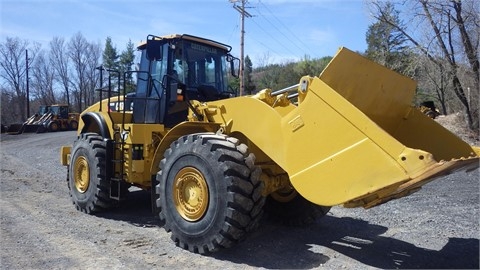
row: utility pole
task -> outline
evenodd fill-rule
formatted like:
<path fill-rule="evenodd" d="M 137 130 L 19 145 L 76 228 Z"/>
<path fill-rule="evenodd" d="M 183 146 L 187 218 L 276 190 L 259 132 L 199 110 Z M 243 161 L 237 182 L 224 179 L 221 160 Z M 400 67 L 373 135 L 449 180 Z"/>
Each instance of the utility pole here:
<path fill-rule="evenodd" d="M 30 117 L 30 108 L 29 91 L 29 75 L 28 73 L 29 69 L 29 65 L 28 50 L 26 50 L 26 90 L 27 114 L 26 116 L 28 120 L 28 117 Z"/>
<path fill-rule="evenodd" d="M 244 91 L 244 33 L 245 35 L 244 27 L 244 23 L 245 17 L 251 17 L 253 16 L 246 11 L 245 10 L 245 6 L 248 1 L 249 0 L 230 0 L 231 3 L 233 3 L 233 8 L 237 10 L 240 14 L 241 22 L 240 43 L 240 58 L 239 75 L 240 83 L 239 96 L 242 96 Z M 237 5 L 238 2 L 240 2 L 240 5 Z"/>

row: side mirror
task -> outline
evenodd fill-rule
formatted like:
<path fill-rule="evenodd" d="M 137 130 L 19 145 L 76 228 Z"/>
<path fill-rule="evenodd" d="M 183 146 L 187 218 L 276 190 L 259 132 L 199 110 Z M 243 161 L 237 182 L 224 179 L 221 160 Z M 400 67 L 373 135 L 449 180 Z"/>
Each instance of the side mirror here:
<path fill-rule="evenodd" d="M 146 56 L 148 60 L 152 61 L 157 60 L 161 60 L 162 58 L 162 40 L 155 39 L 155 37 L 150 35 L 147 39 L 146 50 Z M 151 39 L 148 38 L 152 37 L 151 38 Z"/>
<path fill-rule="evenodd" d="M 230 54 L 228 54 L 226 60 L 230 63 L 231 75 L 234 77 L 238 78 L 239 76 L 239 69 L 235 70 L 235 66 L 239 67 L 240 65 L 240 59 L 235 57 Z"/>

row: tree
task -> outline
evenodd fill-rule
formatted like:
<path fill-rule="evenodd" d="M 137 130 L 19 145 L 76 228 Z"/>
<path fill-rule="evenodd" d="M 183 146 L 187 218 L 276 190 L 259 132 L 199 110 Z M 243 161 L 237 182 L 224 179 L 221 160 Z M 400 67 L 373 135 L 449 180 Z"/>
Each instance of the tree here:
<path fill-rule="evenodd" d="M 102 71 L 104 75 L 103 76 L 104 81 L 102 83 L 103 85 L 107 84 L 111 84 L 112 90 L 118 90 L 120 82 L 121 73 L 119 69 L 120 69 L 119 57 L 117 50 L 113 45 L 110 37 L 107 37 L 106 40 L 105 45 L 102 56 L 103 63 L 102 64 L 103 69 Z"/>
<path fill-rule="evenodd" d="M 70 107 L 70 83 L 71 85 L 69 74 L 70 67 L 69 66 L 69 56 L 67 50 L 67 46 L 63 38 L 58 37 L 54 37 L 49 43 L 50 47 L 50 61 L 54 71 L 55 76 L 54 78 L 56 82 L 60 83 L 63 88 L 64 92 L 64 97 L 66 98 L 66 102 Z"/>
<path fill-rule="evenodd" d="M 445 65 L 444 72 L 448 73 L 451 89 L 463 107 L 469 127 L 473 130 L 479 130 L 478 99 L 480 91 L 479 80 L 479 57 L 478 53 L 480 38 L 480 8 L 475 0 L 466 0 L 434 1 L 421 0 L 412 2 L 413 6 L 407 9 L 411 15 L 410 20 L 416 20 L 425 27 L 426 33 L 422 36 L 415 36 L 416 31 L 398 23 L 389 16 L 387 5 L 382 1 L 375 1 L 369 2 L 373 8 L 376 19 L 390 25 L 412 43 L 419 52 L 424 55 L 440 69 Z M 471 102 L 472 98 L 477 101 Z"/>
<path fill-rule="evenodd" d="M 126 79 L 125 85 L 126 89 L 124 89 L 124 92 L 127 93 L 134 91 L 135 84 L 133 83 L 132 79 L 132 75 L 131 71 L 134 64 L 135 56 L 135 48 L 133 43 L 129 40 L 126 46 L 126 49 L 121 53 L 119 62 L 120 70 L 121 74 L 125 74 L 125 81 Z"/>
<path fill-rule="evenodd" d="M 88 43 L 87 50 L 87 66 L 86 79 L 87 85 L 84 103 L 88 106 L 101 99 L 99 97 L 98 95 L 96 99 L 95 87 L 99 84 L 99 76 L 97 68 L 100 64 L 100 60 L 102 52 L 100 43 Z"/>
<path fill-rule="evenodd" d="M 52 69 L 49 59 L 44 50 L 43 50 L 38 53 L 35 63 L 32 67 L 32 77 L 31 84 L 34 91 L 32 91 L 33 96 L 41 101 L 42 104 L 48 105 L 57 103 L 53 88 L 54 78 L 54 69 Z"/>
<path fill-rule="evenodd" d="M 333 57 L 323 57 L 319 59 L 312 59 L 307 55 L 305 55 L 303 59 L 301 61 L 297 62 L 294 68 L 295 73 L 296 75 L 295 80 L 299 81 L 301 77 L 306 76 L 319 76 L 319 75 L 330 61 Z"/>
<path fill-rule="evenodd" d="M 369 26 L 366 35 L 367 49 L 365 53 L 368 58 L 378 63 L 398 72 L 411 77 L 413 76 L 411 69 L 410 70 L 411 65 L 410 61 L 411 57 L 411 53 L 407 44 L 407 38 L 396 28 L 389 23 L 385 22 L 385 20 L 377 19 L 378 20 Z M 399 17 L 399 13 L 391 2 L 385 2 L 384 7 L 383 16 L 388 20 L 401 27 L 405 27 Z"/>
<path fill-rule="evenodd" d="M 312 76 L 317 75 L 314 66 L 314 61 L 312 61 L 308 55 L 305 55 L 303 59 L 301 61 L 297 62 L 294 68 L 295 73 L 300 77 L 303 76 Z"/>
<path fill-rule="evenodd" d="M 101 52 L 100 45 L 98 44 L 89 43 L 82 34 L 79 32 L 72 37 L 68 44 L 69 57 L 72 62 L 72 68 L 71 79 L 76 106 L 78 111 L 81 112 L 83 108 L 93 103 L 94 99 L 94 92 L 97 81 L 97 75 L 96 68 L 99 64 L 99 60 L 101 56 Z"/>
<path fill-rule="evenodd" d="M 306 54 L 303 59 L 297 62 L 292 61 L 281 64 L 268 64 L 255 69 L 252 74 L 253 81 L 258 88 L 259 89 L 269 88 L 273 90 L 279 90 L 299 83 L 302 76 L 318 76 L 328 64 L 333 57 L 328 56 L 317 59 L 312 59 Z M 266 63 L 261 61 L 259 62 Z"/>
<path fill-rule="evenodd" d="M 439 110 L 440 108 L 441 113 L 445 115 L 449 113 L 447 106 L 448 96 L 447 98 L 450 78 L 448 73 L 444 71 L 446 69 L 445 65 L 439 65 L 429 60 L 426 56 L 422 55 L 418 55 L 417 61 L 419 66 L 419 70 L 418 85 L 416 96 L 416 104 L 419 104 L 424 101 L 437 101 L 440 105 Z M 441 64 L 441 61 L 437 62 Z"/>
<path fill-rule="evenodd" d="M 249 56 L 247 55 L 244 60 L 245 60 L 245 67 L 244 74 L 245 86 L 244 84 L 246 94 L 250 95 L 254 92 L 256 87 L 252 80 L 253 65 L 251 60 Z"/>
<path fill-rule="evenodd" d="M 25 109 L 27 101 L 26 82 L 27 63 L 26 54 L 27 49 L 30 52 L 28 62 L 33 63 L 37 52 L 40 45 L 35 43 L 31 46 L 27 40 L 22 40 L 18 38 L 7 37 L 5 42 L 0 44 L 0 76 L 3 80 L 7 88 L 13 90 L 12 100 L 13 102 L 11 108 L 13 114 L 19 116 L 14 119 L 24 121 L 28 117 Z"/>
<path fill-rule="evenodd" d="M 111 38 L 107 36 L 105 46 L 103 53 L 103 67 L 107 69 L 116 70 L 120 69 L 119 68 L 119 56 L 115 47 L 113 47 Z"/>

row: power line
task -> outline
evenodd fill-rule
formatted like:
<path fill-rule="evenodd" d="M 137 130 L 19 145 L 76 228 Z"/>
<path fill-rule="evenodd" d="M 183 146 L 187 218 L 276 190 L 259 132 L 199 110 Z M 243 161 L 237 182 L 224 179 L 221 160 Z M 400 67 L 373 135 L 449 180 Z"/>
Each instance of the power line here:
<path fill-rule="evenodd" d="M 287 51 L 292 54 L 295 55 L 296 53 L 291 51 L 285 44 L 285 43 L 280 42 L 277 38 L 272 35 L 271 32 L 267 31 L 259 24 L 254 20 L 253 21 L 257 26 L 260 29 L 268 35 L 271 39 L 275 41 L 280 45 Z"/>
<path fill-rule="evenodd" d="M 269 9 L 267 5 L 266 5 L 260 0 L 258 0 L 258 4 L 263 6 L 263 8 L 267 10 L 267 12 L 282 26 L 280 27 L 276 26 L 275 24 L 268 19 L 265 15 L 261 13 L 259 9 L 257 9 L 258 13 L 276 30 L 284 37 L 288 40 L 290 44 L 291 44 L 301 51 L 304 52 L 306 51 L 312 53 L 311 50 L 308 45 L 307 45 L 287 26 Z M 286 30 L 288 33 L 288 35 L 286 34 L 282 31 L 280 29 Z M 299 46 L 299 44 L 303 46 L 303 48 Z"/>
<path fill-rule="evenodd" d="M 276 51 L 261 41 L 260 41 L 256 39 L 251 36 L 249 38 L 255 41 L 264 47 L 270 52 L 271 52 L 280 57 L 283 55 L 280 54 Z"/>
<path fill-rule="evenodd" d="M 283 22 L 260 0 L 258 0 L 258 6 L 264 9 L 268 12 L 270 16 L 274 18 L 276 21 L 275 23 L 270 20 L 265 14 L 261 12 L 260 8 L 256 10 L 258 14 L 258 17 L 261 17 L 272 27 L 273 31 L 283 36 L 289 42 L 282 42 L 272 35 L 272 31 L 267 31 L 257 23 L 254 21 L 260 29 L 268 35 L 274 41 L 279 44 L 284 48 L 290 53 L 294 55 L 299 55 L 298 51 L 301 51 L 303 55 L 310 53 L 312 55 L 314 55 L 308 45 L 307 45 L 293 32 Z M 296 53 L 292 53 L 291 48 L 295 48 Z M 287 35 L 282 29 L 288 32 Z M 285 47 L 290 44 L 289 48 Z"/>

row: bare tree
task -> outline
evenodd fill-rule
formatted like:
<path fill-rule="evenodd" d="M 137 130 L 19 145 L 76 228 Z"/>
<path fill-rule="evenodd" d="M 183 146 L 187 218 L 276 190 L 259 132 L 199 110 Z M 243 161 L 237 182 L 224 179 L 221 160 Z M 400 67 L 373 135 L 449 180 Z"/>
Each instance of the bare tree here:
<path fill-rule="evenodd" d="M 452 0 L 448 1 L 442 0 L 433 1 L 419 0 L 414 2 L 406 1 L 401 4 L 413 3 L 413 6 L 408 8 L 408 14 L 402 14 L 406 17 L 409 17 L 411 22 L 416 21 L 424 25 L 429 30 L 422 41 L 420 36 L 415 36 L 416 32 L 391 20 L 386 12 L 384 1 L 374 1 L 369 3 L 374 9 L 374 17 L 389 24 L 400 32 L 422 53 L 440 69 L 444 68 L 444 72 L 448 73 L 450 80 L 450 84 L 457 98 L 463 106 L 469 127 L 473 130 L 479 130 L 478 102 L 470 102 L 469 98 L 465 91 L 466 78 L 471 77 L 473 82 L 471 89 L 476 97 L 479 92 L 479 74 L 478 45 L 480 37 L 479 24 L 480 10 L 475 0 Z M 469 66 L 468 74 L 462 75 L 465 66 Z"/>
<path fill-rule="evenodd" d="M 70 67 L 69 66 L 69 58 L 67 50 L 67 46 L 63 38 L 55 37 L 50 42 L 50 59 L 51 65 L 55 73 L 55 79 L 63 88 L 64 92 L 64 96 L 66 99 L 66 103 L 70 106 L 70 86 L 71 84 L 69 74 Z"/>
<path fill-rule="evenodd" d="M 87 72 L 87 90 L 85 102 L 87 104 L 92 104 L 96 101 L 95 94 L 95 90 L 98 83 L 99 79 L 98 73 L 96 69 L 100 64 L 100 59 L 102 55 L 102 51 L 100 43 L 90 43 L 88 47 Z"/>
<path fill-rule="evenodd" d="M 79 31 L 78 33 L 71 38 L 68 44 L 68 53 L 69 57 L 72 62 L 72 73 L 71 79 L 73 90 L 74 101 L 78 111 L 82 111 L 83 106 L 82 105 L 83 96 L 86 89 L 86 83 L 85 79 L 86 69 L 86 53 L 88 45 L 87 41 Z"/>
<path fill-rule="evenodd" d="M 72 68 L 71 79 L 76 106 L 78 111 L 82 111 L 83 108 L 92 104 L 94 100 L 94 91 L 97 80 L 95 71 L 96 65 L 97 67 L 101 56 L 100 44 L 92 44 L 87 41 L 80 32 L 72 37 L 68 45 L 69 57 L 72 62 Z"/>
<path fill-rule="evenodd" d="M 54 71 L 51 66 L 48 56 L 43 50 L 38 53 L 35 63 L 32 68 L 32 77 L 31 84 L 34 91 L 32 91 L 33 96 L 41 101 L 42 104 L 48 105 L 57 103 L 53 88 L 54 76 Z"/>
<path fill-rule="evenodd" d="M 5 42 L 0 44 L 0 76 L 7 91 L 12 91 L 12 96 L 13 106 L 10 107 L 13 115 L 18 115 L 15 120 L 19 120 L 23 121 L 28 117 L 25 110 L 27 101 L 26 82 L 27 61 L 26 56 L 26 51 L 29 50 L 29 62 L 32 63 L 35 58 L 36 52 L 38 51 L 39 45 L 35 43 L 31 47 L 28 41 L 15 38 L 7 37 Z"/>
<path fill-rule="evenodd" d="M 423 89 L 421 96 L 421 100 L 435 100 L 439 101 L 441 113 L 446 114 L 450 113 L 447 105 L 448 95 L 447 90 L 450 84 L 448 83 L 451 81 L 451 77 L 449 73 L 445 71 L 447 68 L 444 63 L 440 60 L 436 62 L 429 61 L 427 57 L 421 55 L 417 59 L 421 70 L 420 70 L 422 78 L 418 79 L 419 88 Z M 425 89 L 429 89 L 431 91 L 426 91 Z"/>
<path fill-rule="evenodd" d="M 15 94 L 11 91 L 7 91 L 7 90 L 4 86 L 0 86 L 0 115 L 1 117 L 0 121 L 2 125 L 5 125 L 18 121 L 18 115 L 15 115 L 12 111 L 13 106 L 12 105 L 14 101 L 13 94 Z"/>

